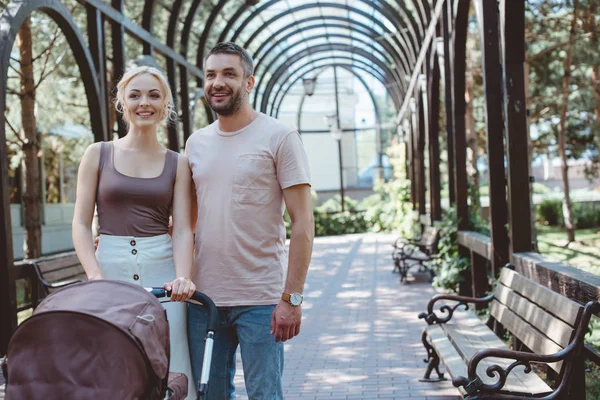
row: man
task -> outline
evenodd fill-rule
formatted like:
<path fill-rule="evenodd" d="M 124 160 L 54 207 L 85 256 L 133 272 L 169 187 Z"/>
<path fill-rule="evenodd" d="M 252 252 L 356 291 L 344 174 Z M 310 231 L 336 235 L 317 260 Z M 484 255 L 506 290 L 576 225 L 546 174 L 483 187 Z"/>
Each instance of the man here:
<path fill-rule="evenodd" d="M 221 324 L 215 336 L 208 400 L 234 399 L 235 354 L 239 343 L 247 393 L 251 400 L 283 400 L 281 377 L 283 368 L 283 343 L 299 334 L 302 314 L 301 308 L 303 288 L 311 256 L 314 233 L 308 162 L 299 134 L 276 120 L 252 109 L 249 103 L 249 95 L 255 84 L 252 59 L 244 49 L 232 43 L 221 43 L 212 49 L 204 61 L 204 90 L 207 101 L 218 117 L 217 121 L 193 134 L 185 145 L 195 184 L 198 210 L 194 262 L 194 282 L 198 289 L 211 297 L 219 309 Z M 199 379 L 203 357 L 203 341 L 206 330 L 206 314 L 198 307 L 190 305 L 188 319 L 192 362 L 195 381 Z M 285 252 L 284 200 L 292 223 L 292 230 L 288 261 Z"/>

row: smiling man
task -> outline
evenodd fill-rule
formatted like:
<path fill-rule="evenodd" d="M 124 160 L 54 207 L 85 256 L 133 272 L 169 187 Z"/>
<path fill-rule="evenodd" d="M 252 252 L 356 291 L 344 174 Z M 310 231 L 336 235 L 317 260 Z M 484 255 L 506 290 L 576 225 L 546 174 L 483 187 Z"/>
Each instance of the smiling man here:
<path fill-rule="evenodd" d="M 198 216 L 196 230 L 193 279 L 198 289 L 211 297 L 218 307 L 221 323 L 215 338 L 208 399 L 217 400 L 234 399 L 235 354 L 239 344 L 247 393 L 251 400 L 283 400 L 281 378 L 284 358 L 283 343 L 299 334 L 302 315 L 303 288 L 311 256 L 314 232 L 308 161 L 299 134 L 293 129 L 264 114 L 256 112 L 249 104 L 249 95 L 255 84 L 252 59 L 244 49 L 232 43 L 221 43 L 212 49 L 204 61 L 204 90 L 207 101 L 218 117 L 217 121 L 193 134 L 185 146 L 195 184 Z M 204 348 L 203 341 L 206 330 L 206 313 L 200 308 L 190 304 L 188 320 L 193 371 L 197 383 L 200 376 Z M 292 229 L 288 259 L 285 249 L 285 227 L 283 217 L 285 206 L 290 214 Z"/>

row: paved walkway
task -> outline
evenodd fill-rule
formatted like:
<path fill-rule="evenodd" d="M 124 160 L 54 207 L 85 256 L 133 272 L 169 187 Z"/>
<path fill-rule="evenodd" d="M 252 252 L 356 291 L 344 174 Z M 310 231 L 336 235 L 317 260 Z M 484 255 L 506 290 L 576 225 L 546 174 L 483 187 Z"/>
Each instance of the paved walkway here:
<path fill-rule="evenodd" d="M 400 286 L 398 274 L 392 274 L 391 246 L 396 236 L 377 234 L 362 234 L 317 238 L 305 289 L 304 314 L 301 335 L 285 344 L 284 394 L 286 400 L 339 400 L 343 399 L 448 400 L 460 399 L 458 392 L 448 381 L 439 383 L 423 383 L 418 381 L 424 371 L 425 352 L 419 338 L 425 323 L 417 318 L 418 313 L 424 311 L 428 300 L 435 292 L 425 278 Z M 236 381 L 240 400 L 246 400 L 241 369 L 238 356 L 238 371 Z"/>
<path fill-rule="evenodd" d="M 286 343 L 285 348 L 286 354 L 284 380 L 285 400 L 348 400 L 352 399 L 439 400 L 458 400 L 458 391 L 447 381 L 438 383 L 422 383 L 417 380 L 423 375 L 425 352 L 419 338 L 425 322 L 417 319 L 418 313 L 424 311 L 428 300 L 435 292 L 425 279 L 400 286 L 398 274 L 392 274 L 391 247 L 395 236 L 377 234 L 355 235 L 317 238 L 306 286 L 303 322 L 300 336 Z M 237 377 L 238 400 L 246 400 L 241 365 L 238 357 Z M 4 397 L 0 384 L 0 400 Z"/>

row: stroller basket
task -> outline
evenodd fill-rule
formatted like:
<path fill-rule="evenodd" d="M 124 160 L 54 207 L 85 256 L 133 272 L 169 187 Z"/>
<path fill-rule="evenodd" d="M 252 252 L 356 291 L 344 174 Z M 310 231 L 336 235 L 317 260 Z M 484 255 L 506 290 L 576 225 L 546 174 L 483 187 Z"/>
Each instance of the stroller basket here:
<path fill-rule="evenodd" d="M 186 398 L 188 385 L 182 385 L 181 380 L 185 375 L 169 374 L 169 329 L 165 310 L 156 298 L 170 296 L 168 292 L 161 288 L 146 289 L 126 282 L 105 280 L 98 280 L 71 285 L 61 289 L 49 296 L 37 307 L 32 316 L 18 327 L 9 342 L 6 360 L 6 399 L 98 399 L 102 398 L 164 400 L 169 384 L 168 379 L 173 377 L 171 384 L 175 389 L 170 399 Z M 209 318 L 205 351 L 212 354 L 213 339 L 218 317 L 214 303 L 204 294 L 196 292 L 192 298 L 206 308 Z M 210 358 L 205 357 L 197 398 L 202 400 L 208 388 L 208 377 L 210 369 Z"/>

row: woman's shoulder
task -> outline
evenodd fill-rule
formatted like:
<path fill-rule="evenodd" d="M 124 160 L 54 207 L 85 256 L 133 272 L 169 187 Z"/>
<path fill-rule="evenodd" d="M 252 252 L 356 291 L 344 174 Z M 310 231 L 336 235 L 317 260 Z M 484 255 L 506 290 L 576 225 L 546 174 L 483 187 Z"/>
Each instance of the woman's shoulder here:
<path fill-rule="evenodd" d="M 87 147 L 84 154 L 84 157 L 89 158 L 96 159 L 96 160 L 100 158 L 101 150 L 104 142 L 94 142 Z"/>

